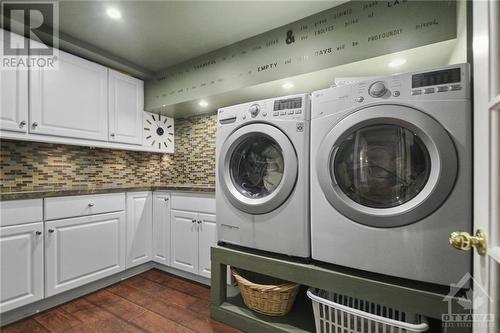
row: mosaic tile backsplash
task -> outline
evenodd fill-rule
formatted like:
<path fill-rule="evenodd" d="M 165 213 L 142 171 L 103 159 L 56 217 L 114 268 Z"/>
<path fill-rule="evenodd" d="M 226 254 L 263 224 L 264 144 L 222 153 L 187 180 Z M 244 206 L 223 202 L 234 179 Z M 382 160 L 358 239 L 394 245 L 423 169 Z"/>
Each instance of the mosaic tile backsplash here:
<path fill-rule="evenodd" d="M 5 192 L 31 191 L 59 189 L 104 188 L 126 186 L 145 186 L 179 184 L 206 186 L 215 186 L 215 149 L 216 115 L 205 115 L 175 120 L 175 154 L 160 154 L 53 144 L 5 140 L 0 140 L 0 191 Z"/>

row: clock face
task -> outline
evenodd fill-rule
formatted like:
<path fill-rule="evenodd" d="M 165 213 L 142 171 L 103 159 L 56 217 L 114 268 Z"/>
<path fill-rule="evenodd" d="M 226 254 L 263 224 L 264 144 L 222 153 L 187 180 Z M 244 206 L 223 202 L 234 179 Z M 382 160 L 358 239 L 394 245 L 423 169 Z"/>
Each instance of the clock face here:
<path fill-rule="evenodd" d="M 148 112 L 144 112 L 143 121 L 143 130 L 144 136 L 143 145 L 152 147 L 156 148 L 165 152 L 174 152 L 174 122 L 172 118 Z"/>

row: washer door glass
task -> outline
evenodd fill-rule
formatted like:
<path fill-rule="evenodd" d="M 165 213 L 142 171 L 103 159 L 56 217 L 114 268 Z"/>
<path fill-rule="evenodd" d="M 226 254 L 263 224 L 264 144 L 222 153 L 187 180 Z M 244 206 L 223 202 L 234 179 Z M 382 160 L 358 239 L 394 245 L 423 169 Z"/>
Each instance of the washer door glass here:
<path fill-rule="evenodd" d="M 359 109 L 351 113 L 332 126 L 321 142 L 316 159 L 316 171 L 319 184 L 326 198 L 334 208 L 352 221 L 374 227 L 398 227 L 417 222 L 432 213 L 442 205 L 453 188 L 458 173 L 458 160 L 454 143 L 444 127 L 433 118 L 421 111 L 404 105 L 388 104 L 380 104 Z M 314 133 L 314 122 L 311 129 Z"/>
<path fill-rule="evenodd" d="M 331 174 L 342 191 L 352 200 L 364 206 L 376 208 L 388 208 L 398 206 L 414 198 L 425 186 L 429 177 L 431 166 L 429 153 L 425 145 L 418 135 L 405 127 L 385 124 L 368 126 L 356 130 L 347 136 L 339 146 L 331 160 Z"/>
<path fill-rule="evenodd" d="M 283 177 L 284 169 L 284 162 L 282 150 L 276 141 L 267 135 L 263 134 L 256 134 L 242 141 L 233 151 L 230 163 L 230 171 L 233 184 L 240 193 L 249 198 L 262 198 L 267 196 L 276 190 Z"/>
<path fill-rule="evenodd" d="M 253 123 L 239 128 L 227 137 L 218 153 L 218 179 L 224 195 L 233 206 L 244 212 L 252 214 L 263 214 L 273 211 L 286 201 L 294 189 L 298 175 L 298 161 L 296 152 L 290 139 L 279 129 L 273 125 L 262 123 Z"/>

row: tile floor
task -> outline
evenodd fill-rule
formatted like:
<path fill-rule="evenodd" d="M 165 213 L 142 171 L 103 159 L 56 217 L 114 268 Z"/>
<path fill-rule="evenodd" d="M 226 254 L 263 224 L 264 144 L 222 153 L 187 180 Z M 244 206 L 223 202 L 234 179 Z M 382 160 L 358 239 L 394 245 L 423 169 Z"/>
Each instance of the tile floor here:
<path fill-rule="evenodd" d="M 83 297 L 23 320 L 1 328 L 1 333 L 72 332 L 105 333 L 110 332 L 124 333 L 128 332 L 209 333 L 234 333 L 239 331 L 224 324 L 210 319 L 209 297 L 210 291 L 208 287 L 182 279 L 158 270 L 153 269 Z"/>

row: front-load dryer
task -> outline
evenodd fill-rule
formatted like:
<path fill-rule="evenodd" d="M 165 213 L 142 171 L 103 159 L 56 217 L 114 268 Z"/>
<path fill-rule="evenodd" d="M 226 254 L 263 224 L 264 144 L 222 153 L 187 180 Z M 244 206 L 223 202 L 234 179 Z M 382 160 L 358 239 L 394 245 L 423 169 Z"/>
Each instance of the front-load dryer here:
<path fill-rule="evenodd" d="M 471 253 L 458 251 L 450 246 L 448 238 L 453 231 L 472 231 L 471 114 L 468 65 L 462 64 L 429 71 L 400 74 L 319 91 L 312 93 L 311 130 L 311 212 L 312 258 L 317 260 L 398 277 L 444 285 L 459 281 L 471 268 Z"/>
<path fill-rule="evenodd" d="M 216 200 L 218 241 L 245 247 L 299 257 L 310 257 L 309 190 L 309 151 L 310 107 L 309 94 L 296 95 L 269 99 L 222 108 L 218 110 L 218 124 L 216 142 Z"/>

